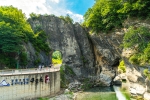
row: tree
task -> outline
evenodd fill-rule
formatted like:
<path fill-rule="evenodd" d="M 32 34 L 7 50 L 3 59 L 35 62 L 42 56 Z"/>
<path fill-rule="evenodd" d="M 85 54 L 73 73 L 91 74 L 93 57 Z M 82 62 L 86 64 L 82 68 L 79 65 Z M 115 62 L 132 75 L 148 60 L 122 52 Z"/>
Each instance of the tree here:
<path fill-rule="evenodd" d="M 24 44 L 22 43 L 28 42 L 29 38 L 29 36 L 32 36 L 33 34 L 33 32 L 29 24 L 30 23 L 27 23 L 25 15 L 21 12 L 23 11 L 17 9 L 17 8 L 10 6 L 0 6 L 0 55 L 3 57 L 7 58 L 7 60 L 2 60 L 5 58 L 0 58 L 0 62 L 9 67 L 15 67 L 15 64 L 16 60 L 20 60 L 16 58 L 21 55 L 18 55 L 18 52 L 24 52 L 23 49 L 24 49 L 22 45 Z M 14 61 L 13 62 L 13 63 L 10 62 Z"/>
<path fill-rule="evenodd" d="M 122 27 L 122 24 L 127 17 L 132 17 L 149 18 L 150 16 L 150 1 L 148 0 L 95 0 L 95 4 L 90 8 L 88 9 L 84 16 L 84 21 L 83 25 L 91 29 L 92 33 L 93 32 L 99 33 L 100 31 L 104 31 L 106 32 L 113 29 L 114 28 L 118 28 Z"/>
<path fill-rule="evenodd" d="M 99 33 L 97 32 L 101 31 L 108 31 L 114 28 L 115 27 L 120 27 L 122 24 L 122 19 L 123 17 L 117 13 L 117 11 L 120 7 L 121 6 L 118 0 L 96 0 L 96 1 L 93 7 L 88 9 L 89 10 L 85 13 L 84 18 L 84 25 L 87 27 L 91 28 L 93 32 Z"/>

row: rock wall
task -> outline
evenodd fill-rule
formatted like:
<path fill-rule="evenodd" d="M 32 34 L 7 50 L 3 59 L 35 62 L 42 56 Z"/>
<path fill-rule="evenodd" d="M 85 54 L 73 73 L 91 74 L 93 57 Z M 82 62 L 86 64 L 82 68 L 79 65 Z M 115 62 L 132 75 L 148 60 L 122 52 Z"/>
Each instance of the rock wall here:
<path fill-rule="evenodd" d="M 78 77 L 86 77 L 91 73 L 93 72 L 94 60 L 94 56 L 92 52 L 92 48 L 88 38 L 87 35 L 87 31 L 86 31 L 77 23 L 74 24 L 65 22 L 65 21 L 57 17 L 53 16 L 41 16 L 38 18 L 34 19 L 30 19 L 28 20 L 33 30 L 38 26 L 40 26 L 46 33 L 47 37 L 47 41 L 49 45 L 49 47 L 53 50 L 51 51 L 59 50 L 63 55 L 63 64 L 65 64 L 72 68 L 75 73 Z M 50 62 L 51 56 L 51 52 L 49 56 L 45 56 L 44 53 L 41 52 L 40 54 L 40 58 L 42 62 L 49 64 Z M 32 49 L 32 46 L 27 46 L 29 49 L 29 47 L 31 48 L 29 51 L 30 58 L 35 58 L 34 49 Z M 32 64 L 32 61 L 31 62 Z"/>
<path fill-rule="evenodd" d="M 40 26 L 46 33 L 47 37 L 47 41 L 52 51 L 59 50 L 63 55 L 63 64 L 65 64 L 72 68 L 78 78 L 86 78 L 90 76 L 102 76 L 102 79 L 98 80 L 96 78 L 96 82 L 100 83 L 101 85 L 110 86 L 111 84 L 112 79 L 114 78 L 115 74 L 114 66 L 116 66 L 119 62 L 121 51 L 122 50 L 118 48 L 121 42 L 123 34 L 122 31 L 118 30 L 114 31 L 111 35 L 91 36 L 88 36 L 88 31 L 85 30 L 81 25 L 77 23 L 71 24 L 73 23 L 68 23 L 61 19 L 57 17 L 53 16 L 40 16 L 37 18 L 28 20 L 31 25 L 32 29 L 35 30 L 37 26 Z M 36 52 L 33 47 L 31 43 L 29 43 L 25 46 L 26 48 L 28 53 L 28 57 L 32 60 L 29 61 L 29 65 L 33 65 L 33 61 L 38 57 L 35 53 Z M 51 52 L 50 51 L 50 55 L 46 56 L 43 52 L 40 52 L 39 56 L 38 56 L 42 62 L 48 65 L 50 63 L 51 59 Z"/>
<path fill-rule="evenodd" d="M 18 72 L 12 74 L 10 73 L 5 75 L 5 74 L 0 76 L 0 82 L 1 80 L 0 87 L 0 100 L 35 100 L 35 98 L 43 97 L 48 96 L 52 96 L 58 94 L 58 93 L 60 90 L 60 72 L 58 71 L 54 71 L 56 72 L 42 72 L 38 73 L 34 72 L 32 74 L 32 72 L 28 74 L 18 74 Z M 48 82 L 44 81 L 46 80 L 46 76 L 50 77 Z M 16 71 L 18 71 L 17 69 Z M 41 80 L 42 78 L 42 82 Z"/>

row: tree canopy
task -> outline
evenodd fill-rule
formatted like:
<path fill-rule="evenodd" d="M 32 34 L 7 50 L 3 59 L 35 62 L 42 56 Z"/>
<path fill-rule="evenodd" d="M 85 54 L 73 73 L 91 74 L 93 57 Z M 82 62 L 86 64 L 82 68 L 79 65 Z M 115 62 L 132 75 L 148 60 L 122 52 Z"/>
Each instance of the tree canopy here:
<path fill-rule="evenodd" d="M 0 53 L 1 57 L 0 58 L 0 63 L 5 65 L 9 67 L 14 67 L 16 63 L 16 61 L 19 55 L 18 56 L 18 52 L 24 52 L 22 44 L 28 42 L 29 38 L 28 38 L 29 36 L 34 34 L 29 24 L 30 23 L 27 23 L 25 15 L 23 14 L 21 10 L 19 10 L 16 8 L 12 6 L 0 6 Z M 20 56 L 23 56 L 24 53 L 21 53 Z M 25 64 L 23 61 L 22 64 Z M 4 59 L 3 57 L 5 57 L 5 61 Z"/>
<path fill-rule="evenodd" d="M 137 17 L 149 17 L 150 15 L 149 13 L 150 9 L 149 4 L 150 6 L 150 1 L 148 0 L 95 0 L 95 3 L 91 9 L 90 7 L 84 15 L 84 21 L 83 25 L 90 28 L 92 31 L 97 33 L 101 31 L 105 31 L 106 32 L 113 29 L 114 28 L 122 27 L 122 23 L 124 20 L 125 19 L 130 16 L 132 17 L 136 16 Z"/>

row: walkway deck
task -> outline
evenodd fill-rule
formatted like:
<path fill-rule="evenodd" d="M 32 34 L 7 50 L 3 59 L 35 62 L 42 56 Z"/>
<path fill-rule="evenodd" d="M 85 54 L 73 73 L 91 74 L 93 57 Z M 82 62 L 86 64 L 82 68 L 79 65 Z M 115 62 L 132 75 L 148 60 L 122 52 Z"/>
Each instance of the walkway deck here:
<path fill-rule="evenodd" d="M 46 67 L 41 70 L 37 68 L 21 69 L 20 69 L 16 70 L 18 69 L 4 70 L 0 70 L 0 76 L 5 76 L 12 75 L 25 74 L 32 74 L 39 73 L 52 72 L 59 71 L 60 69 L 61 64 L 58 64 L 51 67 L 52 68 Z"/>

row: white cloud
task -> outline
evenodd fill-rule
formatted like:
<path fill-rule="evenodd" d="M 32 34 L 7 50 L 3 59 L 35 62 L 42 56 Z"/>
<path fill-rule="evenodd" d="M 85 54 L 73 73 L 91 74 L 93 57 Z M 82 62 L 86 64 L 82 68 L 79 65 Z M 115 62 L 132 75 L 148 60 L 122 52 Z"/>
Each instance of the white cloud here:
<path fill-rule="evenodd" d="M 59 3 L 59 0 L 51 0 L 52 2 Z"/>
<path fill-rule="evenodd" d="M 39 14 L 53 14 L 57 16 L 63 15 L 64 17 L 67 13 L 68 14 L 72 17 L 75 22 L 79 22 L 83 21 L 83 17 L 82 15 L 76 14 L 72 12 L 67 9 L 65 0 L 0 0 L 0 5 L 4 5 L 7 6 L 11 5 L 18 8 L 18 9 L 22 9 L 23 13 L 25 13 L 28 18 L 29 16 L 29 14 L 33 12 Z"/>

